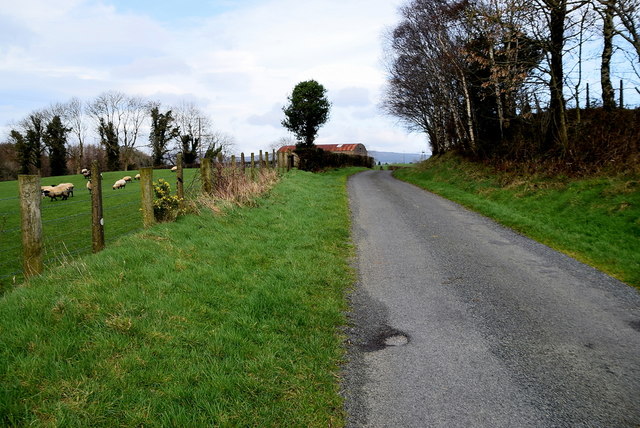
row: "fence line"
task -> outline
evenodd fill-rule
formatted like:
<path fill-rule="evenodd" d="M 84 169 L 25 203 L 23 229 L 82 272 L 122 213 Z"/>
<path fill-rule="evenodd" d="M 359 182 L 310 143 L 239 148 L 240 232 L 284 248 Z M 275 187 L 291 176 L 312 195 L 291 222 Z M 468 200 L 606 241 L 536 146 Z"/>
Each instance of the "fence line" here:
<path fill-rule="evenodd" d="M 18 197 L 1 198 L 0 202 L 17 201 L 22 206 L 29 197 L 34 214 L 24 218 L 28 224 L 37 223 L 34 227 L 40 227 L 40 237 L 27 233 L 14 212 L 0 212 L 0 239 L 19 243 L 10 247 L 4 246 L 0 252 L 0 294 L 6 287 L 8 278 L 15 282 L 26 276 L 39 273 L 44 266 L 80 254 L 87 254 L 94 246 L 95 237 L 92 232 L 94 195 L 100 193 L 100 208 L 105 214 L 104 218 L 100 214 L 99 221 L 106 236 L 103 241 L 111 243 L 124 235 L 137 231 L 154 223 L 153 212 L 153 169 L 141 168 L 140 192 L 136 194 L 129 192 L 124 195 L 118 190 L 104 194 L 105 185 L 93 186 L 93 194 L 84 185 L 74 190 L 74 196 L 64 201 L 45 201 L 40 194 L 40 178 L 36 176 L 25 176 L 24 180 L 30 184 L 30 191 L 21 188 Z M 176 172 L 176 183 L 172 183 L 172 190 L 183 194 L 185 198 L 194 198 L 203 193 L 212 195 L 217 186 L 223 186 L 237 174 L 255 180 L 259 170 L 275 168 L 281 173 L 288 169 L 288 157 L 278 151 L 269 156 L 269 151 L 260 151 L 256 159 L 255 153 L 250 153 L 248 162 L 244 153 L 225 159 L 221 156 L 216 159 L 202 159 L 200 171 L 184 179 L 181 158 Z M 40 257 L 34 269 L 26 264 L 27 247 L 32 244 L 39 247 Z M 100 181 L 100 174 L 96 169 L 91 175 Z M 112 204 L 116 198 L 125 198 L 124 202 Z M 78 212 L 68 215 L 70 205 L 72 209 Z M 68 223 L 71 227 L 60 227 Z M 142 217 L 145 211 L 148 218 Z M 1 229 L 7 225 L 11 228 Z M 87 192 L 92 196 L 87 198 Z M 231 175 L 223 171 L 230 171 Z"/>

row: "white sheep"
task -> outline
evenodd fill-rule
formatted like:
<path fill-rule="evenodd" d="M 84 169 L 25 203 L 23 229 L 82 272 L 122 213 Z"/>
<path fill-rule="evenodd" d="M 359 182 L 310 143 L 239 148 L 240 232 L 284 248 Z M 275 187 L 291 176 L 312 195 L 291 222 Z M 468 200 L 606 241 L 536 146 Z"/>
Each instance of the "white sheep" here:
<path fill-rule="evenodd" d="M 73 183 L 62 183 L 57 186 L 58 187 L 65 187 L 71 196 L 73 197 L 74 185 Z"/>
<path fill-rule="evenodd" d="M 60 185 L 56 186 L 44 186 L 49 188 L 46 188 L 43 192 L 44 196 L 50 197 L 51 201 L 56 200 L 60 197 L 64 200 L 68 199 L 69 195 L 69 191 L 67 185 Z"/>
<path fill-rule="evenodd" d="M 130 176 L 126 176 L 121 179 L 127 182 L 131 182 L 132 181 L 132 177 Z"/>
<path fill-rule="evenodd" d="M 87 179 L 89 179 L 91 175 L 91 171 L 85 168 L 84 168 L 81 170 L 81 174 Z"/>
<path fill-rule="evenodd" d="M 172 172 L 176 172 L 178 168 L 177 166 L 173 166 L 171 169 Z"/>
<path fill-rule="evenodd" d="M 46 197 L 46 193 L 45 192 L 49 190 L 54 187 L 56 186 L 52 185 L 50 186 L 46 185 L 43 185 L 45 186 L 41 186 L 41 194 L 43 198 Z"/>
<path fill-rule="evenodd" d="M 117 180 L 112 187 L 113 189 L 114 190 L 122 188 L 125 188 L 127 182 L 125 180 L 121 179 L 119 180 Z"/>
<path fill-rule="evenodd" d="M 86 187 L 90 194 L 92 190 L 92 185 L 91 181 L 87 181 L 86 186 Z"/>
<path fill-rule="evenodd" d="M 140 176 L 141 177 L 139 173 L 135 175 L 134 178 L 136 180 L 140 180 Z"/>

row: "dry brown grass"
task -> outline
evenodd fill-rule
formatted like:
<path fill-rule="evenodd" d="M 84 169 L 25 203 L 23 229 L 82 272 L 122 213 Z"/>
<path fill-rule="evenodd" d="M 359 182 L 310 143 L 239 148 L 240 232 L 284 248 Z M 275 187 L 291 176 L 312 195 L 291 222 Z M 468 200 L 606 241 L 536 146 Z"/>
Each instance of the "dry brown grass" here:
<path fill-rule="evenodd" d="M 262 169 L 256 170 L 252 175 L 249 170 L 245 172 L 239 168 L 224 168 L 218 167 L 214 173 L 216 175 L 213 195 L 200 194 L 195 200 L 195 204 L 199 207 L 204 207 L 211 210 L 216 213 L 220 213 L 225 206 L 237 205 L 238 206 L 254 204 L 256 197 L 270 190 L 278 180 L 278 172 L 274 169 Z"/>

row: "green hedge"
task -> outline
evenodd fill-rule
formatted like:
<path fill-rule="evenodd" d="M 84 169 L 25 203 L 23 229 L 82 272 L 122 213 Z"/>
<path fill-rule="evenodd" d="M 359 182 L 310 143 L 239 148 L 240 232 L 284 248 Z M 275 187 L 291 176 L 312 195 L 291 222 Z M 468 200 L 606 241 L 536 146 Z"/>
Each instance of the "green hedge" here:
<path fill-rule="evenodd" d="M 329 152 L 317 147 L 312 147 L 308 148 L 295 148 L 294 153 L 299 157 L 298 168 L 307 171 L 319 171 L 328 168 L 333 168 L 352 167 L 350 166 L 372 168 L 374 165 L 374 160 L 372 157 Z"/>

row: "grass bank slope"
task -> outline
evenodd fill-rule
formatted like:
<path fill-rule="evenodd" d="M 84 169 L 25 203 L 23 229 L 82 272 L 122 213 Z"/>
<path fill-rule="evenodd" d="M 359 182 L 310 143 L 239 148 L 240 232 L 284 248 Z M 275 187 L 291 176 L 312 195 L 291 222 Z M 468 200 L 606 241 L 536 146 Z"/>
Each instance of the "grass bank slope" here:
<path fill-rule="evenodd" d="M 589 264 L 635 287 L 640 287 L 640 177 L 636 174 L 602 176 L 582 178 L 528 176 L 498 172 L 487 166 L 470 162 L 452 155 L 434 157 L 414 168 L 395 171 L 395 176 L 450 199 L 481 213 L 536 240 Z"/>
<path fill-rule="evenodd" d="M 347 260 L 350 253 L 346 177 L 349 171 L 318 174 L 291 171 L 256 207 L 232 209 L 223 216 L 188 216 L 124 238 L 97 255 L 82 257 L 0 297 L 0 425 L 77 426 L 336 426 L 343 425 L 342 402 L 338 395 L 337 376 L 343 353 L 337 326 L 344 325 L 344 290 L 353 282 Z"/>

